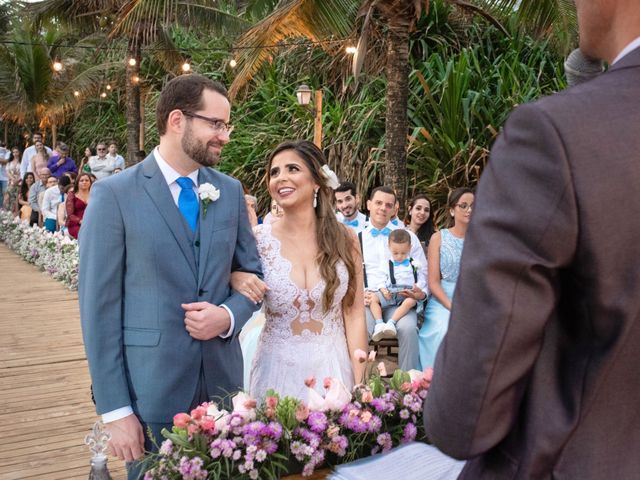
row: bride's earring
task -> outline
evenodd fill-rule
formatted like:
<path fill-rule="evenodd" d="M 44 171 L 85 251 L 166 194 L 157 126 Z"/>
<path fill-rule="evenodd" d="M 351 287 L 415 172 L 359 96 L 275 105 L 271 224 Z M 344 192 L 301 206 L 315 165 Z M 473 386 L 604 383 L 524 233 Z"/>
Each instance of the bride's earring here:
<path fill-rule="evenodd" d="M 313 207 L 315 209 L 317 207 L 318 189 L 314 190 Z"/>

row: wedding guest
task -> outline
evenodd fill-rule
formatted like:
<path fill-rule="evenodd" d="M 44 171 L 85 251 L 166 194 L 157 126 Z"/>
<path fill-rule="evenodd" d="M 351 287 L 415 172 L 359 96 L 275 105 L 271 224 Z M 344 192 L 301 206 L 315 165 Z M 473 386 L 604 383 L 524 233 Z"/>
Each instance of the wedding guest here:
<path fill-rule="evenodd" d="M 369 306 L 373 296 L 377 293 L 378 287 L 386 281 L 388 270 L 385 266 L 390 254 L 388 242 L 390 232 L 398 228 L 390 222 L 391 216 L 396 210 L 396 196 L 394 190 L 386 185 L 374 189 L 370 199 L 367 203 L 370 214 L 368 224 L 363 231 L 358 234 L 362 247 L 364 268 L 365 306 Z M 405 316 L 397 320 L 397 335 L 399 346 L 398 364 L 401 369 L 408 370 L 417 368 L 419 364 L 417 329 L 417 315 L 415 310 L 410 310 Z M 418 301 L 425 299 L 427 295 L 426 286 L 426 269 L 427 261 L 419 241 L 413 233 L 409 232 L 411 239 L 411 245 L 410 256 L 418 262 L 421 266 L 418 272 L 418 281 L 412 290 L 404 290 L 402 295 Z M 369 334 L 373 334 L 375 326 L 375 321 L 368 307 L 366 311 Z M 397 307 L 392 307 L 383 312 L 383 320 L 388 322 Z M 420 289 L 419 285 L 425 286 Z"/>
<path fill-rule="evenodd" d="M 11 151 L 5 147 L 4 143 L 0 141 L 0 204 L 4 203 L 4 197 L 7 190 L 8 189 L 9 179 L 7 171 L 7 166 L 11 158 Z"/>
<path fill-rule="evenodd" d="M 66 209 L 67 215 L 66 226 L 70 236 L 77 239 L 79 230 L 80 230 L 85 210 L 89 202 L 92 180 L 90 175 L 83 172 L 76 179 L 73 190 L 68 192 L 66 200 Z"/>
<path fill-rule="evenodd" d="M 85 147 L 84 155 L 81 160 L 78 168 L 78 172 L 82 172 L 91 173 L 91 169 L 89 165 L 89 160 L 93 157 L 97 155 L 97 151 L 96 151 L 95 147 Z"/>
<path fill-rule="evenodd" d="M 66 225 L 67 216 L 66 209 L 66 199 L 69 191 L 73 189 L 76 174 L 68 173 L 61 177 L 58 183 L 58 187 L 60 192 L 60 199 L 56 211 L 56 215 L 57 225 L 59 226 L 59 230 L 64 233 L 68 233 Z"/>
<path fill-rule="evenodd" d="M 140 150 L 136 152 L 135 153 L 134 155 L 136 163 L 138 163 L 144 160 L 147 156 L 145 150 Z"/>
<path fill-rule="evenodd" d="M 639 241 L 640 231 L 638 186 L 640 182 L 640 108 L 640 3 L 636 0 L 575 0 L 581 50 L 585 57 L 605 60 L 609 70 L 590 80 L 530 104 L 519 105 L 510 116 L 494 145 L 477 189 L 477 208 L 467 234 L 449 330 L 436 358 L 434 377 L 425 404 L 424 426 L 429 439 L 443 451 L 458 458 L 468 458 L 460 479 L 638 479 L 640 458 L 630 452 L 640 441 L 638 365 L 640 361 Z"/>
<path fill-rule="evenodd" d="M 55 232 L 57 229 L 57 208 L 60 203 L 60 191 L 58 185 L 58 180 L 55 176 L 50 176 L 47 181 L 42 203 L 42 213 L 44 221 L 43 225 L 46 230 L 50 232 Z"/>
<path fill-rule="evenodd" d="M 68 146 L 62 142 L 58 142 L 54 152 L 49 158 L 47 165 L 53 176 L 58 179 L 67 172 L 77 172 L 77 168 L 75 163 L 72 158 L 68 156 L 69 150 Z"/>
<path fill-rule="evenodd" d="M 18 196 L 18 200 L 19 210 L 21 220 L 30 220 L 31 216 L 31 209 L 29 201 L 29 193 L 30 189 L 35 182 L 35 175 L 31 172 L 27 172 L 24 176 L 20 186 L 20 191 Z"/>
<path fill-rule="evenodd" d="M 433 217 L 431 209 L 431 203 L 427 196 L 423 194 L 417 194 L 409 203 L 407 214 L 404 220 L 406 228 L 416 234 L 422 245 L 426 253 L 429 242 L 435 230 L 433 222 Z"/>
<path fill-rule="evenodd" d="M 21 153 L 18 147 L 13 147 L 11 150 L 11 158 L 7 166 L 7 175 L 9 180 L 5 206 L 8 210 L 12 211 L 14 215 L 18 215 L 19 206 L 17 200 L 21 182 L 20 171 Z"/>
<path fill-rule="evenodd" d="M 418 268 L 410 255 L 412 237 L 409 231 L 399 228 L 390 232 L 388 239 L 388 244 L 390 256 L 382 267 L 388 269 L 388 273 L 385 283 L 378 288 L 378 292 L 370 298 L 369 308 L 375 323 L 372 339 L 375 343 L 384 338 L 397 338 L 397 322 L 404 317 L 417 306 L 417 300 L 411 297 L 404 297 L 397 291 L 391 291 L 390 289 L 402 288 L 410 291 L 416 284 L 421 290 L 426 291 L 426 284 L 418 285 Z M 383 311 L 390 307 L 396 307 L 387 322 L 383 318 Z"/>
<path fill-rule="evenodd" d="M 336 209 L 338 210 L 337 217 L 339 221 L 353 229 L 357 233 L 363 230 L 367 221 L 367 216 L 359 211 L 360 198 L 355 185 L 351 182 L 344 182 L 334 191 Z"/>
<path fill-rule="evenodd" d="M 272 223 L 276 221 L 284 215 L 284 212 L 275 199 L 272 199 L 270 205 L 270 211 L 266 214 L 264 218 L 263 223 Z"/>
<path fill-rule="evenodd" d="M 460 268 L 460 261 L 466 233 L 474 205 L 474 195 L 473 190 L 463 187 L 453 190 L 449 195 L 447 204 L 449 211 L 449 227 L 434 233 L 429 244 L 428 257 L 428 283 L 430 295 L 425 311 L 425 320 L 419 332 L 419 347 L 421 369 L 433 367 L 437 351 L 448 329 L 452 300 Z"/>
<path fill-rule="evenodd" d="M 34 144 L 35 152 L 31 158 L 30 171 L 34 172 L 38 178 L 40 168 L 48 168 L 48 159 L 52 151 L 45 149 L 43 142 L 39 141 Z"/>
<path fill-rule="evenodd" d="M 256 226 L 258 224 L 262 223 L 261 219 L 257 215 L 257 198 L 254 196 L 245 193 L 245 200 L 250 223 L 252 227 Z"/>
<path fill-rule="evenodd" d="M 29 205 L 31 208 L 30 226 L 36 225 L 40 225 L 41 221 L 41 194 L 43 194 L 46 189 L 46 183 L 50 175 L 50 170 L 45 167 L 36 172 L 38 178 L 36 181 L 29 189 Z"/>
<path fill-rule="evenodd" d="M 125 167 L 125 159 L 118 153 L 118 149 L 117 142 L 111 141 L 108 146 L 108 152 L 107 156 L 113 160 L 114 166 L 114 172 L 116 174 L 115 169 L 119 169 L 121 172 Z"/>
<path fill-rule="evenodd" d="M 89 165 L 91 172 L 96 178 L 98 180 L 105 178 L 113 174 L 113 170 L 115 169 L 115 160 L 107 155 L 107 148 L 105 142 L 99 142 L 96 147 L 97 155 L 90 158 Z"/>
<path fill-rule="evenodd" d="M 36 143 L 43 143 L 43 136 L 41 132 L 34 132 L 32 138 L 33 142 L 31 146 L 27 147 L 23 153 L 21 163 L 21 169 L 20 174 L 21 178 L 24 178 L 24 174 L 28 172 L 35 172 L 32 167 L 32 158 L 37 152 L 36 147 Z M 47 153 L 47 157 L 53 152 L 49 147 L 45 146 L 44 149 Z"/>

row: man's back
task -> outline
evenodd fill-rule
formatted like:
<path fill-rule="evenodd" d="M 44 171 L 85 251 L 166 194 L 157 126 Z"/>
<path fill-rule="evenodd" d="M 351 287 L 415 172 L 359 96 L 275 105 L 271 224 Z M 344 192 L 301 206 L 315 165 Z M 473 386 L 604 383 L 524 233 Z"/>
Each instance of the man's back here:
<path fill-rule="evenodd" d="M 635 370 L 640 361 L 640 297 L 636 294 L 640 285 L 640 222 L 633 214 L 640 209 L 640 198 L 634 193 L 640 181 L 640 108 L 640 49 L 635 50 L 598 79 L 515 111 L 496 145 L 479 189 L 475 214 L 467 236 L 449 333 L 438 356 L 433 389 L 426 403 L 426 426 L 436 445 L 454 456 L 471 458 L 462 477 L 474 478 L 633 478 L 640 469 L 640 463 L 629 454 L 628 446 L 640 444 L 640 421 L 635 413 L 640 397 Z M 479 366 L 474 369 L 467 366 L 471 354 Z"/>

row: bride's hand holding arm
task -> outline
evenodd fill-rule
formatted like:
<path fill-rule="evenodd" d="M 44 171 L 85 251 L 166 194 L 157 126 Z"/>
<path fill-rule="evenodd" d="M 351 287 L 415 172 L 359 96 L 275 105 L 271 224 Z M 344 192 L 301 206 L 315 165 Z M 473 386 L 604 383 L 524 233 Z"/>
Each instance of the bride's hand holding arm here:
<path fill-rule="evenodd" d="M 366 327 L 364 297 L 364 285 L 362 265 L 362 258 L 358 241 L 355 235 L 352 235 L 353 244 L 352 253 L 356 266 L 356 290 L 354 300 L 352 306 L 344 306 L 343 311 L 346 338 L 352 364 L 355 382 L 356 384 L 362 382 L 366 363 L 361 363 L 355 356 L 355 351 L 358 349 L 368 353 L 368 336 Z"/>
<path fill-rule="evenodd" d="M 257 304 L 263 300 L 265 294 L 268 289 L 267 285 L 256 274 L 239 271 L 235 271 L 231 273 L 230 284 L 232 288 L 246 297 L 250 300 Z"/>

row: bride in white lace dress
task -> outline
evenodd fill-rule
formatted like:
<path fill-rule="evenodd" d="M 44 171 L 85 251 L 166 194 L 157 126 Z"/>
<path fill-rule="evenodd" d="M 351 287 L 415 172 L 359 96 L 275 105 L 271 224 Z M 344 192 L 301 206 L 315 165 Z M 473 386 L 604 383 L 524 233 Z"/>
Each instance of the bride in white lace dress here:
<path fill-rule="evenodd" d="M 345 227 L 337 222 L 332 206 L 333 193 L 328 184 L 328 179 L 321 166 L 324 162 L 323 153 L 313 144 L 304 140 L 280 144 L 270 156 L 267 171 L 269 192 L 284 211 L 284 217 L 271 224 L 259 225 L 254 229 L 264 275 L 264 285 L 254 276 L 236 275 L 232 282 L 234 288 L 255 300 L 266 290 L 264 298 L 265 325 L 260 335 L 250 374 L 250 395 L 260 399 L 271 388 L 280 394 L 307 400 L 305 379 L 312 375 L 317 379 L 316 390 L 323 394 L 323 378 L 328 377 L 340 378 L 349 389 L 361 378 L 363 367 L 352 355 L 356 349 L 367 350 L 367 336 L 365 324 L 361 259 L 356 237 Z"/>

